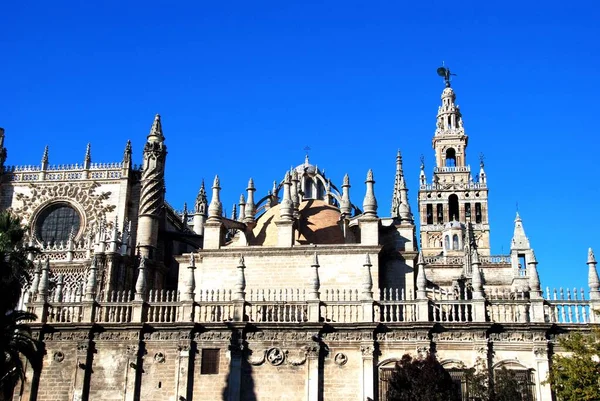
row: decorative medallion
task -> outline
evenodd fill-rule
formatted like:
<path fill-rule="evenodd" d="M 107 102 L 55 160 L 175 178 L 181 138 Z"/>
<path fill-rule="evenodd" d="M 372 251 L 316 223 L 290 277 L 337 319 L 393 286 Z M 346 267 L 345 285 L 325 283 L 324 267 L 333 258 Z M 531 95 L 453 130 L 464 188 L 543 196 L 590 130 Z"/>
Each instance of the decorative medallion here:
<path fill-rule="evenodd" d="M 334 362 L 339 366 L 343 366 L 344 365 L 348 362 L 348 358 L 346 354 L 342 353 L 337 353 L 334 358 Z"/>
<path fill-rule="evenodd" d="M 274 347 L 269 349 L 266 354 L 266 358 L 268 362 L 274 366 L 278 366 L 282 364 L 285 360 L 285 353 L 279 348 Z"/>

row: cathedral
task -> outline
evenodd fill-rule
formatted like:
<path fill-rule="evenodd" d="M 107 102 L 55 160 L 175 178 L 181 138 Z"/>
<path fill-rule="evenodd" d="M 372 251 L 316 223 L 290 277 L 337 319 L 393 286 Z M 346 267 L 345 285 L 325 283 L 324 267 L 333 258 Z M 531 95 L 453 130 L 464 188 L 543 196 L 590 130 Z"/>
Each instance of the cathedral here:
<path fill-rule="evenodd" d="M 491 370 L 504 367 L 515 371 L 529 400 L 552 400 L 551 390 L 545 382 L 552 354 L 561 351 L 556 339 L 574 330 L 588 331 L 596 319 L 592 310 L 600 310 L 600 285 L 592 249 L 587 256 L 589 291 L 542 291 L 535 255 L 518 213 L 508 255 L 491 254 L 487 178 L 483 162 L 472 172 L 467 160 L 468 139 L 453 87 L 446 78 L 432 142 L 436 163 L 430 178 L 421 164 L 417 211 L 411 210 L 401 153 L 396 154 L 395 171 L 366 171 L 364 181 L 346 176 L 337 184 L 309 160 L 281 174 L 268 193 L 258 193 L 251 178 L 231 216 L 223 214 L 219 176 L 199 189 L 193 210 L 176 211 L 165 199 L 165 164 L 168 146 L 159 115 L 155 117 L 142 151 L 143 165 L 132 164 L 132 144 L 128 142 L 118 163 L 93 163 L 89 146 L 82 164 L 51 165 L 47 147 L 39 166 L 6 165 L 5 132 L 0 128 L 1 208 L 15 213 L 28 228 L 27 241 L 41 251 L 29 256 L 36 266 L 21 296 L 20 307 L 38 315 L 33 334 L 43 342 L 43 370 L 32 372 L 15 390 L 15 400 L 225 401 L 325 401 L 330 400 L 385 401 L 391 370 L 404 353 L 416 356 L 433 353 L 451 375 L 465 400 L 470 399 L 463 372 L 482 360 Z M 375 193 L 375 175 L 394 181 L 391 206 L 378 205 Z"/>

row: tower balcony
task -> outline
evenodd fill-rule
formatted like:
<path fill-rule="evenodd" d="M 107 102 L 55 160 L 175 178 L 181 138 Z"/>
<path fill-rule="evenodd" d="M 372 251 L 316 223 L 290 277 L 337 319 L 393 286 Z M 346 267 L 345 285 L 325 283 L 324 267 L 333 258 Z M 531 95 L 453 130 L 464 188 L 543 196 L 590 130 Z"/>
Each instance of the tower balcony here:
<path fill-rule="evenodd" d="M 470 166 L 468 165 L 466 166 L 449 166 L 435 167 L 434 169 L 434 173 L 453 173 L 470 172 Z"/>

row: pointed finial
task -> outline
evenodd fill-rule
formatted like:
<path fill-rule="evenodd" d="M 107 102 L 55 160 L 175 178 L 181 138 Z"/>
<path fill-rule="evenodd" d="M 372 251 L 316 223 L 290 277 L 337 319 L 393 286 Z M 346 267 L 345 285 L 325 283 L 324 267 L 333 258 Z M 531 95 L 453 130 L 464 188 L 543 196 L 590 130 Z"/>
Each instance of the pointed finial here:
<path fill-rule="evenodd" d="M 308 153 L 306 153 L 305 158 L 304 165 L 308 165 L 310 164 L 309 161 L 309 157 Z"/>
<path fill-rule="evenodd" d="M 189 266 L 191 267 L 195 267 L 195 255 L 192 251 L 192 253 L 190 253 L 190 259 L 189 264 L 190 262 Z"/>
<path fill-rule="evenodd" d="M 372 169 L 369 169 L 365 182 L 367 187 L 365 196 L 363 200 L 363 214 L 366 216 L 377 217 L 377 203 L 374 192 L 374 187 L 375 181 L 373 175 Z"/>
<path fill-rule="evenodd" d="M 85 156 L 84 157 L 84 161 L 83 166 L 84 164 L 84 169 L 89 169 L 91 162 L 91 144 L 89 143 L 87 143 Z"/>
<path fill-rule="evenodd" d="M 372 169 L 369 169 L 367 174 L 366 181 L 367 182 L 374 182 L 373 173 Z"/>
<path fill-rule="evenodd" d="M 276 196 L 277 194 L 278 184 L 277 186 L 277 181 L 274 180 L 273 183 L 272 192 L 271 190 L 272 195 Z"/>
<path fill-rule="evenodd" d="M 49 147 L 47 144 L 44 149 L 44 150 L 41 163 L 42 164 L 42 168 L 45 169 L 47 168 L 49 159 Z"/>
<path fill-rule="evenodd" d="M 343 186 L 350 186 L 350 182 L 348 174 L 345 174 L 343 178 Z"/>
<path fill-rule="evenodd" d="M 222 204 L 220 200 L 220 194 L 219 192 L 221 188 L 220 185 L 220 181 L 218 175 L 216 175 L 213 184 L 212 189 L 213 191 L 211 201 L 208 209 L 209 219 L 219 219 L 222 215 Z"/>
<path fill-rule="evenodd" d="M 587 264 L 596 264 L 596 261 L 594 253 L 592 248 L 590 247 L 588 250 L 588 255 Z"/>
<path fill-rule="evenodd" d="M 164 140 L 163 131 L 162 129 L 161 118 L 159 114 L 156 114 L 149 134 L 147 138 L 148 142 L 163 142 Z"/>
<path fill-rule="evenodd" d="M 245 205 L 246 201 L 245 200 L 244 194 L 241 194 L 239 200 L 239 205 Z"/>
<path fill-rule="evenodd" d="M 366 256 L 364 266 L 368 266 L 366 265 L 372 266 L 369 254 L 367 252 Z"/>
<path fill-rule="evenodd" d="M 514 221 L 517 222 L 522 222 L 522 221 L 520 217 L 518 210 L 516 213 L 516 217 Z"/>
<path fill-rule="evenodd" d="M 254 183 L 253 178 L 250 178 L 248 182 L 248 188 L 250 188 L 254 189 L 255 187 L 254 188 Z"/>
<path fill-rule="evenodd" d="M 243 254 L 241 254 L 238 263 L 238 267 L 245 267 L 245 260 Z"/>
<path fill-rule="evenodd" d="M 425 264 L 424 259 L 423 253 L 421 249 L 418 254 L 417 266 L 418 265 L 423 265 Z"/>
<path fill-rule="evenodd" d="M 221 189 L 220 186 L 220 180 L 218 175 L 215 175 L 212 188 L 214 189 L 216 188 Z"/>
<path fill-rule="evenodd" d="M 475 265 L 479 265 L 480 263 L 478 252 L 476 248 L 473 249 L 472 260 L 472 264 Z"/>
<path fill-rule="evenodd" d="M 480 168 L 484 169 L 484 163 L 485 157 L 483 153 L 480 153 L 479 157 L 480 161 Z"/>
<path fill-rule="evenodd" d="M 131 161 L 132 148 L 130 139 L 128 140 L 125 147 L 123 157 L 123 161 L 122 159 L 123 164 L 130 163 Z"/>

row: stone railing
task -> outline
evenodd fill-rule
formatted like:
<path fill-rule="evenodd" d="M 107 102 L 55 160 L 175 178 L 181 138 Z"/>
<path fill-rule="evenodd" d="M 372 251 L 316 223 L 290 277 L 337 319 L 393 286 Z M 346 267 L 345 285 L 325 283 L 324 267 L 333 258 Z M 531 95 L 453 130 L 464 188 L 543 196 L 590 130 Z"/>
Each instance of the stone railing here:
<path fill-rule="evenodd" d="M 370 322 L 392 323 L 415 322 L 449 322 L 456 323 L 479 322 L 502 323 L 531 323 L 583 324 L 597 322 L 592 311 L 600 308 L 600 300 L 585 299 L 583 291 L 558 290 L 551 293 L 547 291 L 546 298 L 530 293 L 499 291 L 489 291 L 483 299 L 472 299 L 470 290 L 459 291 L 452 289 L 428 289 L 424 298 L 415 298 L 411 292 L 407 298 L 401 289 L 382 289 L 376 298 L 358 289 L 326 289 L 311 295 L 304 289 L 253 289 L 246 293 L 229 290 L 199 290 L 194 301 L 183 300 L 177 291 L 151 290 L 144 296 L 128 291 L 113 291 L 107 294 L 100 294 L 91 300 L 89 294 L 82 294 L 79 287 L 60 294 L 55 291 L 45 296 L 28 294 L 24 308 L 37 314 L 40 322 L 56 324 L 67 323 L 167 323 L 188 322 L 211 323 L 242 321 L 261 323 L 288 323 L 325 322 L 335 324 Z"/>
<path fill-rule="evenodd" d="M 434 170 L 435 173 L 456 172 L 470 172 L 470 166 L 468 165 L 466 166 L 449 166 L 435 167 Z"/>
<path fill-rule="evenodd" d="M 471 190 L 485 189 L 487 188 L 487 184 L 483 182 L 453 182 L 452 184 L 455 188 L 464 189 L 473 189 Z M 447 184 L 437 184 L 434 183 L 430 184 L 421 184 L 419 188 L 421 190 L 443 190 L 447 188 Z"/>
<path fill-rule="evenodd" d="M 424 259 L 425 263 L 429 264 L 448 265 L 464 265 L 464 256 L 448 256 L 438 255 L 436 256 L 425 256 Z M 479 255 L 480 262 L 483 264 L 511 264 L 511 259 L 510 255 Z"/>
<path fill-rule="evenodd" d="M 123 163 L 119 162 L 117 163 L 91 163 L 87 169 L 83 164 L 48 165 L 45 170 L 40 166 L 34 166 L 30 165 L 22 166 L 7 166 L 4 170 L 8 177 L 8 181 L 19 182 L 23 182 L 44 180 L 51 181 L 66 181 L 86 179 L 103 180 L 109 180 L 120 179 L 122 174 Z"/>

